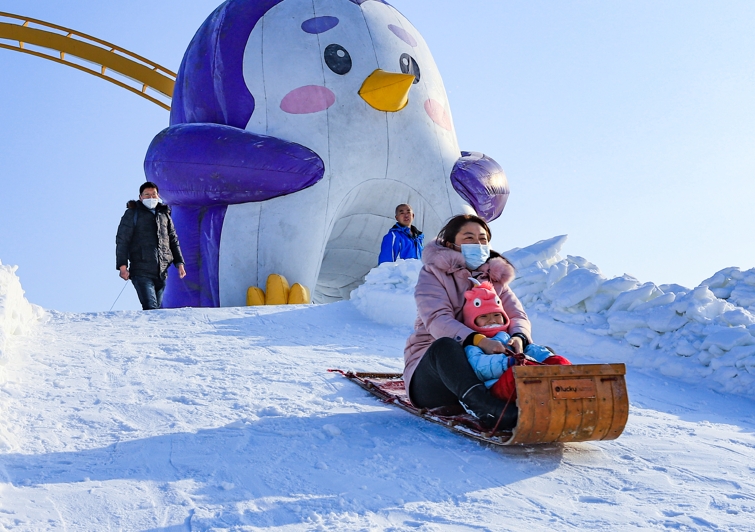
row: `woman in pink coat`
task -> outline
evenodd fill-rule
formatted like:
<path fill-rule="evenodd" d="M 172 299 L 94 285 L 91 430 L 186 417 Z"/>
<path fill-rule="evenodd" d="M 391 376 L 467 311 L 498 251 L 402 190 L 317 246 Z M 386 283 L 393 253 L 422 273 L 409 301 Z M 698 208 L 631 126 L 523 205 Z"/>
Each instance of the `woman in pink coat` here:
<path fill-rule="evenodd" d="M 424 265 L 419 275 L 415 293 L 418 315 L 413 333 L 407 341 L 404 354 L 405 360 L 404 379 L 410 400 L 418 408 L 433 408 L 460 404 L 486 427 L 512 428 L 517 424 L 517 407 L 492 396 L 469 364 L 464 349 L 465 345 L 476 345 L 488 354 L 505 352 L 503 345 L 480 334 L 463 324 L 462 310 L 465 302 L 464 293 L 472 287 L 471 277 L 492 283 L 511 322 L 509 332 L 512 337 L 508 347 L 519 354 L 531 341 L 531 326 L 523 307 L 508 285 L 515 277 L 514 267 L 499 254 L 489 249 L 490 230 L 485 220 L 473 215 L 459 215 L 452 218 L 440 232 L 436 240 L 425 247 L 422 258 Z"/>

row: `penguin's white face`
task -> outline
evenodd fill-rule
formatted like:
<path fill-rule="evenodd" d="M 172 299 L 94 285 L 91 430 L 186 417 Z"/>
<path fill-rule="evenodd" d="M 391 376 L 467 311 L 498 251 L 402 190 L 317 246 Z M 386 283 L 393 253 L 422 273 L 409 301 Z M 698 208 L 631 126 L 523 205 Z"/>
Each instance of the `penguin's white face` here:
<path fill-rule="evenodd" d="M 421 166 L 425 157 L 421 152 L 429 150 L 427 156 L 437 160 L 456 159 L 459 153 L 445 90 L 439 73 L 424 39 L 408 20 L 393 8 L 377 1 L 367 1 L 360 6 L 348 0 L 285 0 L 270 10 L 256 25 L 247 44 L 244 60 L 244 77 L 255 100 L 255 110 L 247 127 L 250 131 L 271 135 L 302 144 L 316 151 L 324 160 L 331 176 L 356 170 L 350 159 L 359 159 L 361 168 L 373 169 L 376 177 L 385 177 L 391 159 L 415 159 Z M 378 69 L 388 73 L 402 73 L 416 76 L 408 91 L 408 103 L 400 110 L 389 112 L 377 109 L 360 96 L 359 92 L 366 79 Z M 437 172 L 439 163 L 429 164 Z"/>
<path fill-rule="evenodd" d="M 427 45 L 415 27 L 391 6 L 372 0 L 358 4 L 349 0 L 283 0 L 258 20 L 246 44 L 243 65 L 244 79 L 255 101 L 255 109 L 245 129 L 303 145 L 317 153 L 325 165 L 323 180 L 301 191 L 262 202 L 229 206 L 224 222 L 221 249 L 221 299 L 235 300 L 251 284 L 260 284 L 268 273 L 291 273 L 290 280 L 310 285 L 323 301 L 345 298 L 375 264 L 382 237 L 392 224 L 395 205 L 410 203 L 416 215 L 415 225 L 427 234 L 436 234 L 445 219 L 463 210 L 463 200 L 454 190 L 449 176 L 460 155 L 443 82 Z M 299 258 L 293 266 L 289 253 L 279 254 L 281 237 L 286 240 Z M 249 275 L 260 276 L 252 283 L 245 281 Z"/>

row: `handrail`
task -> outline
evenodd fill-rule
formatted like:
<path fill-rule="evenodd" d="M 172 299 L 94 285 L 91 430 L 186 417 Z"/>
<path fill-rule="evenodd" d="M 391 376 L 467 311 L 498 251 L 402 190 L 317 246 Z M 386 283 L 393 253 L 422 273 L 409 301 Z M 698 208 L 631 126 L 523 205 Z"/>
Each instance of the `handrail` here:
<path fill-rule="evenodd" d="M 168 110 L 175 83 L 176 74 L 166 68 L 143 57 L 105 41 L 74 30 L 39 20 L 0 11 L 0 18 L 12 19 L 12 22 L 0 22 L 0 39 L 13 41 L 19 45 L 0 43 L 0 48 L 21 52 L 70 66 L 120 86 Z M 93 63 L 100 68 L 95 69 L 67 60 L 66 54 Z M 149 88 L 167 98 L 167 103 L 148 93 Z M 111 76 L 111 71 L 127 78 L 125 82 Z M 35 50 L 26 48 L 27 44 L 40 47 L 46 50 Z M 58 31 L 29 27 L 29 23 Z M 57 51 L 59 55 L 52 55 L 47 50 Z"/>

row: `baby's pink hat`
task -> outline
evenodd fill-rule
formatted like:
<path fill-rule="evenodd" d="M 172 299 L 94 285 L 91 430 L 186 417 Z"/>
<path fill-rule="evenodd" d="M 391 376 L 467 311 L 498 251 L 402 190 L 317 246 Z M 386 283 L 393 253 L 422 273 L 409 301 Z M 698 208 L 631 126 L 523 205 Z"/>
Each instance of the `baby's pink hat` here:
<path fill-rule="evenodd" d="M 465 303 L 462 311 L 463 315 L 464 324 L 474 330 L 483 334 L 488 337 L 492 337 L 497 333 L 503 331 L 507 331 L 510 321 L 503 308 L 502 303 L 491 283 L 486 281 L 481 283 L 473 278 L 469 279 L 478 285 L 465 292 Z M 504 323 L 500 326 L 483 328 L 475 324 L 475 319 L 482 314 L 494 313 L 498 312 L 502 314 Z"/>

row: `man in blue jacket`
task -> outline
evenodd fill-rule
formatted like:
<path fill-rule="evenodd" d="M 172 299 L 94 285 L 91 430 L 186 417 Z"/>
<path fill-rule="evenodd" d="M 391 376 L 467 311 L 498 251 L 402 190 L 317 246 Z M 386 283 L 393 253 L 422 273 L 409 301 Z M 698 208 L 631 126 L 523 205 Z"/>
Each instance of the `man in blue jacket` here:
<path fill-rule="evenodd" d="M 383 239 L 378 264 L 385 262 L 392 262 L 398 259 L 421 259 L 423 247 L 423 233 L 414 226 L 412 224 L 415 215 L 410 205 L 406 204 L 396 206 L 395 215 L 397 222 Z"/>

